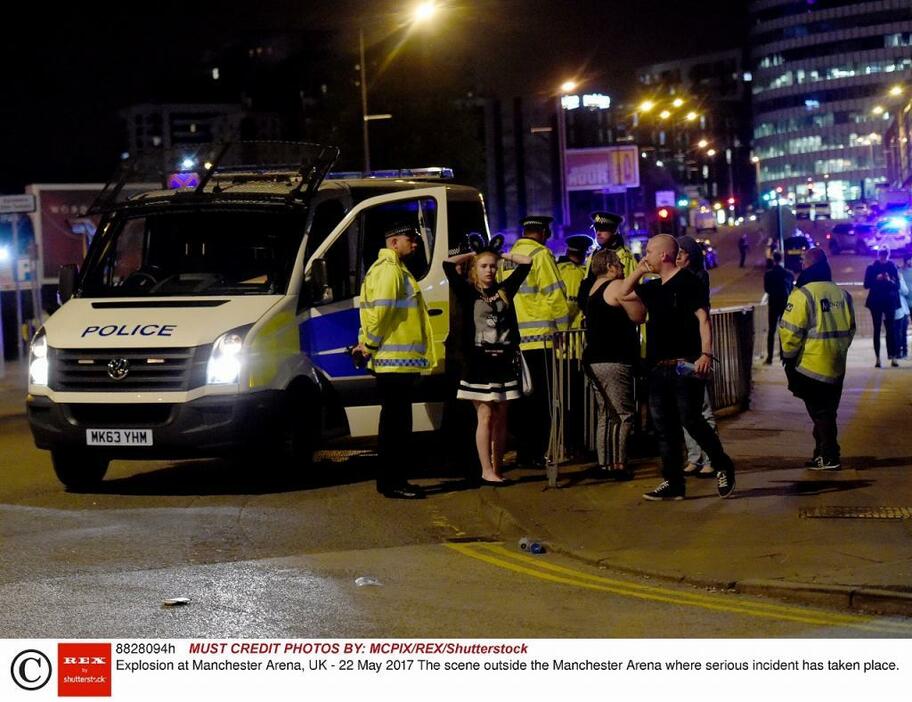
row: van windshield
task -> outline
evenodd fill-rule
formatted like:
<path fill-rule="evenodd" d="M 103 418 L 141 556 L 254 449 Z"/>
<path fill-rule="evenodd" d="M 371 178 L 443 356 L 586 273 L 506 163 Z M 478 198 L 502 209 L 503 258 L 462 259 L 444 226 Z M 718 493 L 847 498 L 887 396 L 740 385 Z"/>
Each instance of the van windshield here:
<path fill-rule="evenodd" d="M 120 297 L 222 295 L 272 295 L 285 293 L 304 231 L 305 217 L 301 212 L 258 210 L 199 210 L 137 215 L 115 219 L 107 229 L 96 237 L 87 257 L 82 283 L 82 294 L 86 297 Z"/>

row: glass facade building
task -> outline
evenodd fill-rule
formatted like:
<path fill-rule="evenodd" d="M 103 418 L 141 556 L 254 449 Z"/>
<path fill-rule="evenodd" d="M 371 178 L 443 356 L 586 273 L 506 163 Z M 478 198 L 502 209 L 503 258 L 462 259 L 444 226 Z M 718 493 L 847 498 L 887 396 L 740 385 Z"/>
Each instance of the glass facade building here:
<path fill-rule="evenodd" d="M 753 146 L 761 191 L 781 186 L 798 202 L 831 200 L 836 217 L 844 209 L 842 202 L 876 198 L 876 187 L 888 180 L 883 137 L 905 100 L 889 92 L 901 88 L 907 97 L 912 86 L 912 0 L 754 0 L 750 3 Z"/>

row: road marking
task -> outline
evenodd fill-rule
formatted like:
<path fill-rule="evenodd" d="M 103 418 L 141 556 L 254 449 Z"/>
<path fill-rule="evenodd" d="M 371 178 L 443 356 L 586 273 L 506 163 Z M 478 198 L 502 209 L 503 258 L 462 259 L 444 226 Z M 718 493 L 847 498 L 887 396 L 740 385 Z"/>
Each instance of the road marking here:
<path fill-rule="evenodd" d="M 897 635 L 912 636 L 912 624 L 888 621 L 879 621 L 867 616 L 846 614 L 754 601 L 740 601 L 724 602 L 725 596 L 694 593 L 608 578 L 553 564 L 540 557 L 532 557 L 506 549 L 499 543 L 447 543 L 447 547 L 463 555 L 504 569 L 550 582 L 656 602 L 695 607 L 722 612 L 823 626 L 845 626 L 868 631 L 887 632 Z"/>

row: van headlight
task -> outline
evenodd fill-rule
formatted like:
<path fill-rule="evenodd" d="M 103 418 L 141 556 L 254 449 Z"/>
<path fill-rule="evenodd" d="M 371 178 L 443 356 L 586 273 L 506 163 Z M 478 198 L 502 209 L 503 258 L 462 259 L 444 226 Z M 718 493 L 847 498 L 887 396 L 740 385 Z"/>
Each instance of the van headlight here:
<path fill-rule="evenodd" d="M 47 386 L 48 383 L 49 371 L 48 346 L 45 332 L 43 328 L 37 332 L 30 345 L 29 356 L 29 379 L 31 384 Z"/>
<path fill-rule="evenodd" d="M 249 327 L 228 331 L 216 339 L 212 349 L 207 368 L 207 384 L 238 384 L 244 359 L 243 342 Z"/>

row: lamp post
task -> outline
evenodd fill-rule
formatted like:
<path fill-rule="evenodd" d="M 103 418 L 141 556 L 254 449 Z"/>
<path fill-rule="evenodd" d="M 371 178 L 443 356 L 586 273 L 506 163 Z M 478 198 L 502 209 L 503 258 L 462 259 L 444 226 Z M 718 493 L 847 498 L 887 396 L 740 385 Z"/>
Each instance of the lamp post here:
<path fill-rule="evenodd" d="M 566 229 L 570 224 L 570 216 L 569 195 L 566 182 L 566 153 L 567 149 L 566 136 L 566 121 L 563 104 L 563 97 L 572 92 L 578 87 L 576 81 L 568 80 L 560 85 L 560 93 L 557 98 L 556 104 L 557 110 L 558 152 L 560 175 L 561 209 L 561 226 Z"/>
<path fill-rule="evenodd" d="M 371 115 L 368 110 L 368 100 L 364 34 L 363 27 L 359 27 L 359 75 L 361 91 L 362 125 L 362 131 L 364 158 L 364 170 L 366 174 L 371 171 L 370 158 L 369 130 L 368 123 L 373 120 L 391 118 L 390 114 Z M 437 4 L 431 0 L 416 6 L 411 15 L 411 26 L 427 22 L 433 17 L 437 10 Z"/>

